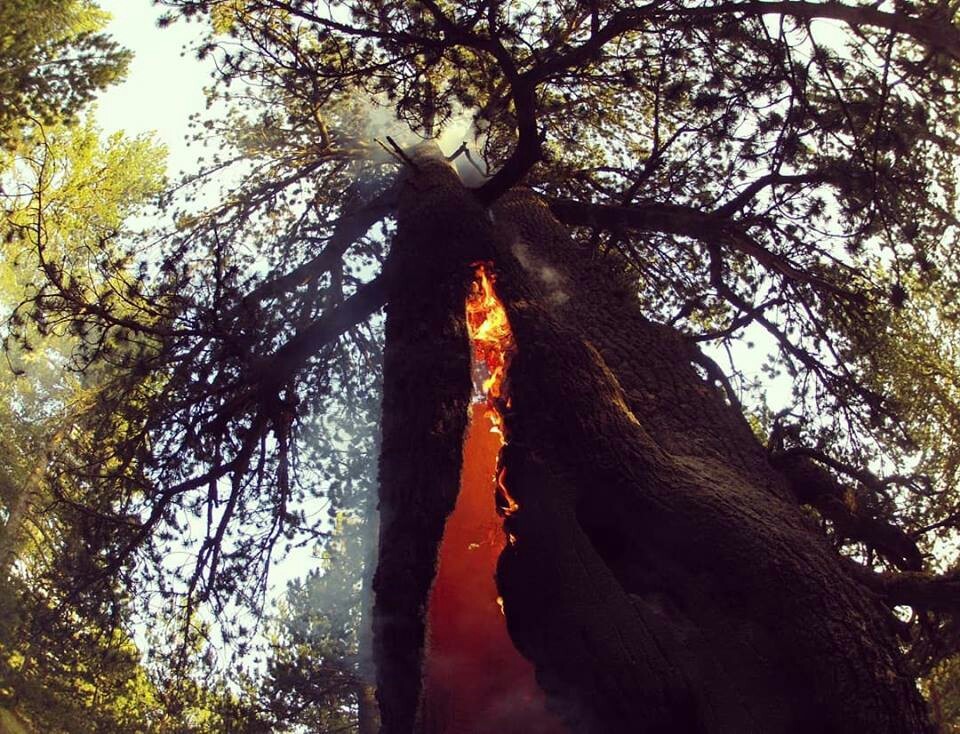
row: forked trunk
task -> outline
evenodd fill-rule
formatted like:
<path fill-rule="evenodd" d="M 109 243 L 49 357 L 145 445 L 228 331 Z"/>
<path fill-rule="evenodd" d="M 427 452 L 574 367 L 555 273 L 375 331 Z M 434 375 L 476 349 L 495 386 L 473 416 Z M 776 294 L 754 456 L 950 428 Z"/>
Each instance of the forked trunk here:
<path fill-rule="evenodd" d="M 809 523 L 741 415 L 691 366 L 692 347 L 674 330 L 645 320 L 631 286 L 614 263 L 581 251 L 532 193 L 512 192 L 489 213 L 482 211 L 444 163 L 423 158 L 407 183 L 390 264 L 400 272 L 388 309 L 381 467 L 381 537 L 375 622 L 379 693 L 384 734 L 409 734 L 416 730 L 426 606 L 445 518 L 455 503 L 470 385 L 463 307 L 472 261 L 492 260 L 517 346 L 507 374 L 511 408 L 505 415 L 507 444 L 501 459 L 507 489 L 520 507 L 505 522 L 514 540 L 500 557 L 497 579 L 512 642 L 536 667 L 538 681 L 571 732 L 837 732 L 914 733 L 928 730 L 924 706 L 911 679 L 902 672 L 897 647 L 874 600 L 844 572 L 838 559 Z"/>

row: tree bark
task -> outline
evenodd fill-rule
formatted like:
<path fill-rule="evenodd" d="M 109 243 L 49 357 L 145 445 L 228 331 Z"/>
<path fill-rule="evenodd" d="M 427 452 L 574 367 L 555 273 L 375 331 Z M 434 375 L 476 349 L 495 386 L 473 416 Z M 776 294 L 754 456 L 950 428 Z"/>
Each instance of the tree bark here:
<path fill-rule="evenodd" d="M 788 484 L 772 465 L 744 419 L 693 367 L 694 347 L 674 330 L 646 319 L 622 267 L 579 248 L 533 193 L 510 192 L 487 215 L 454 180 L 431 168 L 430 174 L 443 180 L 442 195 L 424 183 L 426 169 L 409 178 L 409 188 L 421 187 L 415 204 L 401 205 L 393 257 L 416 275 L 416 293 L 392 293 L 388 309 L 381 472 L 382 529 L 376 612 L 378 680 L 384 733 L 414 732 L 425 606 L 444 520 L 455 499 L 469 385 L 467 344 L 462 325 L 464 273 L 474 260 L 492 258 L 518 349 L 507 371 L 511 408 L 506 417 L 505 483 L 520 509 L 508 518 L 507 528 L 517 541 L 502 554 L 497 574 L 509 631 L 518 649 L 534 663 L 540 683 L 572 732 L 840 732 L 915 733 L 929 730 L 925 710 L 913 681 L 902 669 L 899 652 L 877 600 L 853 579 L 806 518 Z"/>

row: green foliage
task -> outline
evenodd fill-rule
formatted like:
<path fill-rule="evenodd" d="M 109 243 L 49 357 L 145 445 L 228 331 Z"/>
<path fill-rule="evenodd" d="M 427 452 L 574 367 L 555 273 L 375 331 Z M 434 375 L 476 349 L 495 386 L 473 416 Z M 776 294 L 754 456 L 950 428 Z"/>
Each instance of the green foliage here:
<path fill-rule="evenodd" d="M 164 188 L 164 150 L 148 136 L 130 139 L 119 133 L 103 138 L 92 119 L 77 120 L 81 108 L 96 91 L 120 77 L 130 56 L 99 32 L 108 16 L 90 2 L 11 2 L 0 6 L 0 144 L 4 149 L 0 170 L 0 313 L 11 328 L 5 341 L 6 361 L 0 376 L 0 519 L 0 729 L 78 734 L 156 732 L 209 734 L 237 729 L 232 722 L 249 718 L 233 691 L 214 679 L 203 680 L 199 665 L 178 671 L 148 668 L 129 631 L 135 612 L 127 586 L 129 574 L 103 585 L 77 587 L 97 571 L 95 550 L 109 551 L 110 529 L 99 520 L 130 524 L 114 493 L 93 497 L 89 480 L 65 475 L 61 468 L 95 447 L 110 451 L 110 437 L 83 430 L 82 414 L 95 409 L 116 374 L 116 362 L 151 346 L 122 340 L 100 345 L 97 364 L 74 362 L 98 336 L 91 320 L 72 324 L 41 318 L 47 299 L 75 300 L 93 295 L 103 304 L 98 313 L 128 314 L 144 306 L 131 300 L 130 282 L 141 276 L 113 243 L 128 233 L 128 223 Z M 123 426 L 114 425 L 111 437 L 123 436 Z"/>
<path fill-rule="evenodd" d="M 0 634 L 0 704 L 38 730 L 82 734 L 97 732 L 140 732 L 144 722 L 156 717 L 158 707 L 153 688 L 139 664 L 139 654 L 135 646 L 120 632 L 107 620 L 92 618 L 83 623 L 72 615 L 60 620 L 53 610 L 38 602 L 30 591 L 16 583 L 6 587 L 7 603 L 16 602 L 19 609 L 7 610 Z"/>
<path fill-rule="evenodd" d="M 27 136 L 34 125 L 49 126 L 59 122 L 70 122 L 99 90 L 121 79 L 132 54 L 121 49 L 101 31 L 110 17 L 89 0 L 6 0 L 0 8 L 0 149 L 9 150 Z"/>
<path fill-rule="evenodd" d="M 849 348 L 843 355 L 858 372 L 858 379 L 875 396 L 868 419 L 884 437 L 885 454 L 878 456 L 892 467 L 910 468 L 903 482 L 891 485 L 886 499 L 890 513 L 900 517 L 912 528 L 923 528 L 955 512 L 958 500 L 954 489 L 960 480 L 960 346 L 951 296 L 934 280 L 910 276 L 901 279 L 911 295 L 896 309 L 872 309 L 858 314 L 859 328 L 853 330 Z M 950 523 L 930 530 L 923 538 L 924 546 L 943 568 L 957 563 L 954 529 Z"/>
<path fill-rule="evenodd" d="M 325 543 L 320 566 L 302 579 L 290 583 L 273 622 L 267 673 L 260 692 L 263 707 L 269 711 L 278 730 L 332 731 L 355 725 L 358 695 L 364 684 L 360 661 L 359 639 L 362 620 L 361 583 L 367 539 L 357 521 L 341 515 L 330 540 Z"/>
<path fill-rule="evenodd" d="M 58 483 L 48 469 L 63 461 L 90 438 L 71 428 L 78 414 L 89 408 L 107 369 L 82 376 L 64 369 L 81 335 L 63 325 L 21 321 L 26 328 L 6 344 L 8 361 L 0 372 L 0 411 L 5 429 L 0 444 L 0 506 L 5 522 L 0 530 L 2 609 L 0 616 L 0 694 L 2 705 L 38 730 L 54 732 L 137 732 L 164 712 L 156 691 L 140 661 L 140 654 L 122 627 L 128 599 L 113 585 L 76 597 L 67 613 L 60 607 L 71 592 L 86 550 L 82 538 L 85 517 L 65 500 L 68 492 L 82 491 L 82 484 Z M 163 151 L 148 139 L 129 140 L 118 134 L 104 140 L 90 120 L 78 126 L 37 127 L 3 173 L 2 261 L 0 265 L 0 310 L 16 322 L 19 312 L 35 303 L 40 260 L 82 268 L 90 275 L 86 285 L 102 293 L 112 282 L 96 276 L 96 264 L 111 254 L 106 243 L 122 229 L 124 222 L 163 186 Z"/>

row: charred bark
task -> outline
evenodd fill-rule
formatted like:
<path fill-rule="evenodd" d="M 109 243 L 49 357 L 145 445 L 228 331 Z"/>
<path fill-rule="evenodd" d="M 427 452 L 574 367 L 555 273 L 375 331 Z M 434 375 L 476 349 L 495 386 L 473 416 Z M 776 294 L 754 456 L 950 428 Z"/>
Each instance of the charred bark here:
<path fill-rule="evenodd" d="M 787 480 L 772 465 L 744 419 L 693 367 L 694 347 L 674 330 L 647 320 L 621 267 L 580 250 L 532 193 L 511 192 L 492 209 L 496 225 L 434 161 L 410 178 L 391 258 L 404 273 L 388 307 L 381 483 L 382 528 L 375 617 L 383 732 L 395 734 L 414 732 L 423 636 L 423 616 L 444 519 L 454 505 L 469 388 L 467 347 L 462 321 L 465 270 L 493 250 L 499 294 L 507 308 L 518 349 L 508 371 L 507 447 L 502 458 L 507 486 L 520 508 L 506 523 L 517 541 L 502 554 L 497 574 L 509 629 L 517 648 L 535 664 L 540 683 L 573 732 L 926 732 L 925 710 L 911 678 L 901 668 L 898 650 L 877 599 L 853 578 L 805 516 Z"/>

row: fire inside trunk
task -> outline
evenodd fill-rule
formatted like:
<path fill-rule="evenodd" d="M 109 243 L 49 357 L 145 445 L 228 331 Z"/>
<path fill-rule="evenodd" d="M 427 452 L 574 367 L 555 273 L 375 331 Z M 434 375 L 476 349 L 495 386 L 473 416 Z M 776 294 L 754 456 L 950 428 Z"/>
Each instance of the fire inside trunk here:
<path fill-rule="evenodd" d="M 447 519 L 440 548 L 437 572 L 429 599 L 421 730 L 427 734 L 562 734 L 566 730 L 546 708 L 545 697 L 535 680 L 533 666 L 517 652 L 508 634 L 495 579 L 496 563 L 507 542 L 515 542 L 504 533 L 502 518 L 517 509 L 498 473 L 498 455 L 505 442 L 500 411 L 510 404 L 504 389 L 504 377 L 513 342 L 505 311 L 496 296 L 489 267 L 479 263 L 466 310 L 480 400 L 473 404 L 464 448 L 460 487 L 455 509 Z"/>

